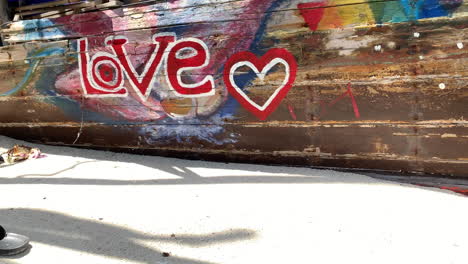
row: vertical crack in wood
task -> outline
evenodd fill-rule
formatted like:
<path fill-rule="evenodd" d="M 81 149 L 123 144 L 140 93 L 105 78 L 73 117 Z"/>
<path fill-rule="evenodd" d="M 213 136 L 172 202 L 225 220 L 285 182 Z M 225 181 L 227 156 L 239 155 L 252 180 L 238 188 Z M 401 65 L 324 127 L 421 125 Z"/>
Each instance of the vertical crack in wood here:
<path fill-rule="evenodd" d="M 81 121 L 79 130 L 75 139 L 72 144 L 73 145 L 78 141 L 81 135 L 83 127 L 84 121 L 84 113 L 82 107 L 82 106 L 84 103 L 84 96 L 81 96 L 81 104 L 80 108 L 81 112 Z"/>

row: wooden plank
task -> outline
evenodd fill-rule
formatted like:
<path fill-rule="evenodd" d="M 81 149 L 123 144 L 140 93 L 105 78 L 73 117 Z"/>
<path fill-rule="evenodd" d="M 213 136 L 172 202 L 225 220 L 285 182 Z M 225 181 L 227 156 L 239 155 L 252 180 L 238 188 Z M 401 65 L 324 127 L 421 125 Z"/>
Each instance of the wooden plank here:
<path fill-rule="evenodd" d="M 113 8 L 118 7 L 123 5 L 123 2 L 115 0 L 111 0 L 104 3 L 102 3 L 96 4 L 96 8 L 100 9 L 109 8 Z"/>
<path fill-rule="evenodd" d="M 52 7 L 69 4 L 79 2 L 82 0 L 60 0 L 58 1 L 54 1 L 37 4 L 31 5 L 22 6 L 14 9 L 16 12 L 20 12 L 30 10 L 47 8 Z"/>
<path fill-rule="evenodd" d="M 178 141 L 170 138 L 162 138 L 154 143 L 150 149 L 142 149 L 141 146 L 148 144 L 147 139 L 137 136 L 135 132 L 142 128 L 142 125 L 131 127 L 112 127 L 96 124 L 87 124 L 82 127 L 80 136 L 76 142 L 77 133 L 82 125 L 76 123 L 68 125 L 51 124 L 40 126 L 31 126 L 26 131 L 29 138 L 53 144 L 112 148 L 131 149 L 160 154 L 167 150 L 172 155 L 209 158 L 216 154 L 218 159 L 227 159 L 248 162 L 264 162 L 278 164 L 292 164 L 314 166 L 361 168 L 398 171 L 403 172 L 414 172 L 423 167 L 437 166 L 439 173 L 446 173 L 454 168 L 461 176 L 468 166 L 467 162 L 451 160 L 420 159 L 420 167 L 415 167 L 414 162 L 419 158 L 408 152 L 405 138 L 394 142 L 382 142 L 376 145 L 372 144 L 398 131 L 394 129 L 379 129 L 378 132 L 366 129 L 362 130 L 335 128 L 327 128 L 314 131 L 316 141 L 310 141 L 307 137 L 308 129 L 301 129 L 291 130 L 283 128 L 272 128 L 250 127 L 243 129 L 227 126 L 226 130 L 234 130 L 239 132 L 242 136 L 236 148 L 229 149 L 219 146 L 215 143 L 194 144 L 190 146 L 182 147 Z M 1 126 L 0 132 L 7 136 L 25 132 L 17 127 Z M 394 153 L 374 152 L 388 143 Z M 164 128 L 159 125 L 152 128 L 156 131 Z M 351 153 L 346 153 L 345 149 L 356 149 Z M 259 142 L 255 145 L 251 145 L 252 139 Z M 319 148 L 322 146 L 334 146 L 334 148 Z M 270 143 L 274 140 L 278 142 L 275 146 Z M 272 135 L 268 137 L 258 137 L 262 135 Z M 279 135 L 289 135 L 286 139 Z M 300 145 L 294 144 L 301 141 Z M 291 150 L 291 145 L 296 146 Z M 343 139 L 337 142 L 337 138 Z M 107 136 L 112 133 L 112 137 Z M 127 142 L 123 146 L 122 142 Z M 184 153 L 189 155 L 180 155 Z M 333 142 L 337 144 L 329 144 Z"/>
<path fill-rule="evenodd" d="M 431 120 L 443 118 L 457 120 L 462 118 L 468 114 L 468 110 L 462 106 L 468 104 L 468 98 L 460 96 L 467 91 L 463 85 L 458 89 L 445 80 L 449 88 L 442 90 L 438 88 L 440 81 L 436 79 L 432 81 L 429 77 L 427 81 L 416 83 L 412 81 L 401 81 L 397 83 L 385 84 L 379 81 L 369 81 L 364 84 L 356 84 L 352 79 L 352 91 L 356 101 L 360 115 L 358 118 L 352 104 L 351 98 L 347 96 L 332 104 L 336 99 L 341 97 L 346 91 L 346 83 L 322 83 L 318 82 L 313 85 L 303 86 L 295 85 L 288 95 L 269 118 L 272 121 L 291 121 L 295 122 L 345 120 L 357 121 L 361 120 L 384 121 L 398 121 Z M 96 99 L 90 98 L 83 101 L 71 98 L 73 101 L 84 103 L 90 109 L 97 112 L 110 113 L 112 117 L 122 121 L 127 120 L 144 120 L 147 112 L 150 117 L 155 110 L 162 111 L 161 106 L 166 111 L 179 114 L 188 114 L 195 105 L 202 112 L 210 112 L 220 107 L 222 97 L 213 96 L 209 100 L 202 98 L 195 101 L 179 98 L 172 90 L 164 86 L 154 90 L 153 95 L 157 99 L 156 94 L 165 93 L 166 97 L 162 99 L 152 101 L 142 105 L 136 93 L 130 87 L 128 96 L 124 99 Z M 54 83 L 57 88 L 53 90 L 46 86 L 31 87 L 18 97 L 33 96 L 42 93 L 48 89 L 60 96 L 81 96 L 82 92 L 78 79 L 68 82 L 63 81 L 66 75 L 62 75 L 59 82 Z M 272 84 L 259 86 L 253 98 L 258 102 L 265 101 L 272 93 L 276 87 Z M 257 119 L 246 110 L 241 108 L 231 117 L 247 122 L 252 122 Z M 37 73 L 59 71 L 59 68 L 52 69 L 49 67 L 42 70 L 37 69 Z M 434 93 L 438 93 L 436 102 L 427 101 L 423 98 L 433 98 Z M 393 107 L 394 101 L 399 101 L 398 109 Z M 415 92 L 420 94 L 417 102 L 415 96 Z M 466 82 L 466 80 L 454 80 L 459 83 Z M 257 87 L 249 86 L 251 91 Z M 420 107 L 415 113 L 414 107 Z M 446 113 L 437 109 L 446 109 Z M 190 73 L 186 77 L 194 77 Z M 163 76 L 155 77 L 161 80 Z M 222 87 L 217 87 L 221 93 Z M 293 119 L 291 111 L 295 114 Z M 154 108 L 148 107 L 154 104 Z M 125 114 L 127 109 L 129 114 Z M 412 111 L 416 115 L 411 115 Z M 431 118 L 435 114 L 439 115 Z M 133 113 L 134 118 L 130 117 Z"/>
<path fill-rule="evenodd" d="M 46 18 L 52 18 L 61 17 L 63 16 L 75 14 L 80 12 L 80 9 L 63 9 L 65 10 L 55 11 L 51 11 L 47 12 L 32 16 L 31 18 L 33 19 Z"/>
<path fill-rule="evenodd" d="M 194 2 L 197 4 L 192 4 L 192 2 L 172 4 L 160 3 L 147 7 L 125 8 L 117 10 L 111 13 L 102 12 L 93 15 L 85 14 L 74 16 L 73 20 L 78 22 L 96 21 L 96 16 L 102 19 L 114 19 L 121 18 L 126 16 L 133 19 L 139 16 L 152 15 L 156 15 L 173 10 L 178 12 L 180 17 L 184 17 L 184 14 L 189 13 L 189 17 L 193 15 L 204 14 L 208 14 L 212 11 L 225 9 L 228 15 L 232 7 L 244 9 L 242 13 L 245 15 L 261 14 L 263 10 L 254 8 L 246 9 L 253 0 L 249 1 L 242 1 L 214 0 L 212 1 Z M 366 6 L 355 8 L 350 8 L 350 6 L 364 4 L 381 6 L 389 3 L 393 3 L 393 0 L 377 1 L 367 1 L 357 0 L 355 1 L 344 0 L 330 1 L 329 4 L 323 6 L 320 8 L 339 7 L 347 12 L 350 11 L 353 13 L 346 17 L 344 23 L 350 24 L 354 21 L 372 20 L 373 19 L 369 12 L 369 8 Z M 50 22 L 56 26 L 62 26 L 66 25 L 71 21 L 61 20 L 51 20 Z M 362 15 L 357 19 L 350 19 L 359 9 L 363 10 L 367 13 L 367 17 Z M 292 8 L 279 8 L 274 12 L 289 11 L 298 11 L 296 6 Z M 23 28 L 21 23 L 17 23 L 10 26 L 10 30 L 20 30 Z M 41 30 L 44 23 L 36 21 L 37 28 L 34 30 Z M 310 8 L 305 7 L 304 10 L 309 10 Z M 381 16 L 380 12 L 378 15 Z"/>
<path fill-rule="evenodd" d="M 6 23 L 10 21 L 9 17 L 8 8 L 8 2 L 9 1 L 4 0 L 0 1 L 0 23 L 2 24 Z"/>
<path fill-rule="evenodd" d="M 214 4 L 232 3 L 244 1 L 242 0 L 204 0 L 203 2 L 199 1 L 195 2 L 190 1 L 177 3 L 176 5 L 165 2 L 149 6 L 133 8 L 124 8 L 116 10 L 116 12 L 109 13 L 105 11 L 99 11 L 98 13 L 94 13 L 95 16 L 100 17 L 109 17 L 107 18 L 119 17 L 122 12 L 129 15 L 135 15 L 148 13 L 153 12 L 163 12 L 181 9 L 179 10 L 194 8 L 202 6 L 206 6 Z M 38 31 L 39 30 L 46 27 L 50 27 L 50 25 L 46 26 L 43 26 L 45 22 L 50 21 L 52 25 L 58 26 L 67 25 L 70 21 L 65 20 L 63 21 L 55 19 L 44 21 L 41 20 L 35 21 L 36 26 Z M 18 21 L 17 23 L 13 23 L 7 27 L 2 28 L 2 32 L 13 32 L 20 31 L 25 29 L 24 25 L 24 21 Z M 76 15 L 73 17 L 73 21 L 80 22 L 90 21 L 90 14 L 82 14 L 80 15 Z M 94 20 L 100 20 L 95 18 L 94 18 Z"/>
<path fill-rule="evenodd" d="M 5 64 L 3 65 L 26 64 L 30 63 L 26 60 L 31 60 L 37 58 L 37 55 L 33 55 L 38 52 L 34 51 L 50 48 L 52 47 L 56 49 L 64 49 L 68 50 L 69 41 L 57 41 L 53 43 L 30 43 L 19 45 L 6 46 L 0 47 L 0 65 Z M 52 56 L 56 56 L 55 54 L 53 55 L 47 55 L 44 57 Z"/>
<path fill-rule="evenodd" d="M 236 5 L 220 4 L 212 8 L 204 6 L 200 7 L 188 8 L 180 10 L 177 17 L 169 16 L 164 16 L 162 11 L 161 16 L 157 13 L 146 13 L 129 15 L 117 16 L 111 14 L 101 13 L 95 14 L 93 19 L 86 18 L 85 14 L 74 16 L 74 22 L 81 22 L 79 27 L 73 27 L 69 28 L 61 22 L 56 24 L 52 21 L 45 23 L 35 23 L 33 29 L 25 25 L 11 26 L 9 30 L 3 30 L 4 33 L 15 31 L 19 33 L 11 36 L 7 41 L 18 42 L 45 39 L 76 38 L 82 36 L 88 36 L 122 32 L 129 30 L 134 30 L 156 26 L 169 28 L 194 23 L 225 23 L 235 19 L 236 22 L 247 21 L 254 23 L 258 23 L 263 16 L 261 12 L 246 11 L 242 9 L 248 8 L 246 1 Z M 382 23 L 397 21 L 408 21 L 409 18 L 388 17 L 384 18 L 372 16 L 370 9 L 382 9 L 386 7 L 387 2 L 371 2 L 373 3 L 358 4 L 351 7 L 347 5 L 325 8 L 327 13 L 346 13 L 341 22 L 337 25 L 325 20 L 321 21 L 317 27 L 318 30 L 326 30 L 337 27 L 357 27 L 373 25 L 381 19 Z M 277 26 L 286 27 L 296 27 L 297 24 L 307 27 L 298 9 L 285 9 L 274 12 L 278 15 L 289 18 Z M 219 12 L 225 15 L 222 17 L 212 17 L 210 12 Z M 55 34 L 55 32 L 67 32 L 67 34 Z M 113 25 L 111 29 L 105 25 Z M 42 28 L 41 24 L 48 25 Z M 22 31 L 24 27 L 29 28 Z M 38 34 L 38 30 L 43 32 Z M 36 25 L 40 25 L 38 29 Z"/>
<path fill-rule="evenodd" d="M 456 64 L 449 63 L 447 66 L 442 60 L 456 60 L 466 55 L 464 49 L 457 48 L 457 44 L 466 41 L 467 29 L 461 27 L 456 21 L 444 23 L 438 23 L 437 27 L 420 25 L 410 30 L 402 31 L 402 27 L 380 27 L 381 32 L 375 31 L 371 28 L 367 30 L 351 31 L 345 35 L 333 36 L 327 33 L 306 33 L 282 35 L 278 37 L 272 32 L 265 35 L 277 40 L 278 46 L 289 49 L 299 60 L 299 65 L 308 67 L 308 77 L 314 80 L 321 76 L 333 74 L 333 78 L 346 78 L 345 74 L 339 73 L 350 71 L 355 77 L 364 78 L 371 77 L 377 73 L 381 77 L 390 76 L 394 73 L 378 69 L 382 65 L 388 65 L 393 64 L 403 72 L 410 71 L 406 65 L 398 65 L 413 62 L 422 63 L 427 70 L 425 74 L 429 75 L 435 72 L 444 73 L 452 73 L 466 69 L 464 64 L 460 61 Z M 212 30 L 210 33 L 202 32 L 197 32 L 191 36 L 200 38 L 209 43 L 211 52 L 223 54 L 230 51 L 222 47 L 226 47 L 226 41 L 241 42 L 247 42 L 251 36 L 246 35 L 241 37 L 231 36 L 211 36 Z M 125 33 L 126 37 L 138 39 L 140 45 L 147 45 L 150 39 L 151 29 L 142 31 Z M 88 38 L 90 42 L 96 43 L 96 48 L 103 46 L 103 36 Z M 423 53 L 414 52 L 414 45 L 425 45 Z M 418 38 L 413 38 L 413 31 L 418 31 L 422 35 Z M 329 43 L 325 48 L 321 48 L 323 39 Z M 369 65 L 367 69 L 360 71 L 359 64 L 363 67 Z M 136 56 L 145 54 L 138 52 L 131 52 Z M 380 45 L 381 49 L 377 52 L 375 48 Z M 312 45 L 310 41 L 316 41 L 317 45 Z M 356 70 L 352 70 L 351 66 L 358 66 Z M 342 70 L 338 72 L 335 70 L 338 66 Z M 77 45 L 73 40 L 70 45 Z M 441 43 L 439 39 L 447 40 Z M 259 51 L 266 52 L 267 48 Z M 307 84 L 306 80 L 300 84 Z M 372 42 L 367 39 L 374 39 Z M 419 58 L 424 54 L 423 59 Z"/>
<path fill-rule="evenodd" d="M 53 11 L 65 12 L 66 10 L 71 9 L 81 8 L 90 7 L 94 6 L 94 2 L 87 2 L 83 3 L 74 3 L 64 6 L 60 6 L 52 7 L 37 9 L 27 11 L 23 11 L 16 14 L 20 16 L 25 16 Z"/>
<path fill-rule="evenodd" d="M 12 19 L 13 22 L 18 21 L 21 19 L 20 15 L 19 14 L 15 14 L 13 20 Z"/>

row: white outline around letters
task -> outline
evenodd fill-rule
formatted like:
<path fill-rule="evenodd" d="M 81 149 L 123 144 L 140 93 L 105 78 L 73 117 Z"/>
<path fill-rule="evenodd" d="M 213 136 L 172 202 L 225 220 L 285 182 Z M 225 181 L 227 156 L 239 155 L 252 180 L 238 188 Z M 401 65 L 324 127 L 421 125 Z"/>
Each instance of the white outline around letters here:
<path fill-rule="evenodd" d="M 189 37 L 191 38 L 184 38 L 176 41 L 172 43 L 168 46 L 169 53 L 173 50 L 174 46 L 181 42 L 188 41 L 192 41 L 197 43 L 202 46 L 205 51 L 206 56 L 205 61 L 201 66 L 193 67 L 185 67 L 178 69 L 176 74 L 177 80 L 180 85 L 185 88 L 194 88 L 198 86 L 202 85 L 209 81 L 211 82 L 212 88 L 210 92 L 198 94 L 188 95 L 181 94 L 175 90 L 171 83 L 169 79 L 168 68 L 168 62 L 167 55 L 165 60 L 166 72 L 166 80 L 167 84 L 174 92 L 177 96 L 185 98 L 196 98 L 200 97 L 211 96 L 215 94 L 215 90 L 214 79 L 212 75 L 208 75 L 201 81 L 197 83 L 191 84 L 186 84 L 182 82 L 181 77 L 181 73 L 184 71 L 196 69 L 205 67 L 209 64 L 210 58 L 210 53 L 208 48 L 206 44 L 202 40 L 195 38 Z M 190 57 L 197 55 L 195 52 L 195 55 L 190 54 L 189 53 Z M 177 53 L 174 55 L 178 58 Z M 190 46 L 186 48 L 191 48 Z M 189 58 L 188 56 L 184 58 Z"/>
<path fill-rule="evenodd" d="M 106 89 L 102 87 L 97 86 L 92 75 L 92 61 L 103 54 L 114 59 L 118 62 L 118 58 L 113 54 L 106 52 L 98 52 L 94 54 L 92 59 L 90 59 L 88 51 L 88 38 L 83 38 L 78 40 L 78 59 L 80 79 L 81 85 L 84 92 L 84 97 L 124 97 L 128 96 L 128 91 L 126 87 L 122 86 L 123 82 L 123 71 L 121 67 L 122 80 L 119 86 L 112 90 Z M 86 72 L 89 83 L 94 89 L 104 92 L 109 92 L 114 94 L 88 94 L 87 91 L 86 86 L 84 82 L 84 76 L 82 76 L 83 72 L 82 66 L 81 55 L 82 52 L 84 52 L 86 57 L 87 63 L 87 67 Z M 85 49 L 81 51 L 80 43 L 83 39 L 85 42 Z M 125 90 L 125 94 L 118 94 L 114 93 L 121 89 Z"/>
<path fill-rule="evenodd" d="M 145 67 L 141 75 L 137 73 L 134 66 L 129 59 L 127 52 L 125 48 L 122 49 L 124 53 L 124 58 L 129 66 L 131 71 L 138 80 L 142 80 L 147 73 L 149 69 L 153 63 L 155 58 L 156 57 L 160 47 L 161 47 L 160 43 L 155 40 L 157 37 L 172 36 L 176 41 L 176 34 L 171 32 L 166 32 L 162 33 L 157 33 L 152 36 L 153 43 L 157 45 L 155 49 L 150 57 L 146 63 Z M 124 70 L 125 74 L 128 78 L 131 85 L 134 90 L 143 101 L 147 101 L 150 94 L 153 88 L 154 83 L 156 80 L 156 75 L 160 70 L 161 66 L 164 62 L 166 55 L 167 57 L 166 51 L 163 51 L 163 54 L 159 63 L 156 68 L 153 76 L 152 77 L 145 94 L 142 94 L 136 85 L 119 60 L 117 60 L 120 65 Z M 124 45 L 129 42 L 128 38 L 124 36 L 110 36 L 105 39 L 106 45 L 109 40 L 118 39 L 125 39 L 126 41 Z M 171 43 L 166 47 L 169 48 Z M 114 52 L 116 51 L 112 48 Z"/>
<path fill-rule="evenodd" d="M 172 32 L 165 32 L 163 33 L 157 33 L 152 36 L 153 43 L 157 45 L 155 49 L 146 64 L 142 74 L 137 73 L 134 66 L 128 58 L 127 50 L 123 47 L 124 58 L 128 64 L 130 69 L 136 78 L 140 80 L 146 75 L 154 60 L 161 46 L 156 40 L 157 37 L 172 36 L 175 41 L 168 44 L 167 51 L 164 51 L 160 61 L 155 70 L 145 94 L 142 94 L 130 76 L 130 75 L 120 61 L 115 49 L 110 45 L 115 54 L 101 51 L 94 54 L 91 59 L 88 52 L 88 38 L 83 38 L 78 40 L 78 50 L 79 54 L 78 58 L 80 79 L 83 90 L 86 97 L 123 97 L 128 96 L 128 89 L 123 85 L 124 81 L 124 75 L 127 77 L 133 89 L 143 101 L 147 101 L 156 80 L 156 76 L 160 71 L 161 66 L 164 62 L 166 76 L 165 77 L 168 87 L 173 90 L 178 97 L 189 98 L 196 98 L 200 97 L 211 96 L 215 94 L 215 90 L 214 77 L 210 74 L 206 75 L 202 81 L 190 84 L 183 83 L 181 76 L 183 71 L 199 69 L 209 65 L 210 59 L 210 53 L 208 47 L 205 42 L 197 38 L 184 38 L 177 40 L 176 34 Z M 185 88 L 194 88 L 210 81 L 212 88 L 210 92 L 199 94 L 181 94 L 175 90 L 170 81 L 168 75 L 168 55 L 176 45 L 185 41 L 191 41 L 197 43 L 204 49 L 206 56 L 204 63 L 200 66 L 194 67 L 184 67 L 177 70 L 176 77 L 179 84 Z M 116 60 L 120 68 L 122 79 L 117 88 L 110 90 L 102 87 L 96 84 L 92 74 L 96 67 L 92 67 L 94 60 L 102 56 L 107 56 Z M 84 82 L 82 64 L 81 53 L 84 52 L 87 60 L 87 67 L 86 72 L 89 83 L 94 89 L 104 92 L 114 93 L 121 89 L 125 90 L 125 94 L 88 94 Z M 179 59 L 189 58 L 197 55 L 197 50 L 191 47 L 186 47 L 176 52 L 175 57 Z M 103 42 L 107 46 L 109 41 L 117 39 L 124 39 L 126 45 L 129 41 L 126 36 L 108 36 Z M 193 50 L 193 52 L 184 56 L 178 54 L 185 49 Z M 85 48 L 81 51 L 80 43 L 83 39 L 85 42 Z M 101 77 L 100 81 L 106 82 Z M 99 72 L 95 75 L 99 76 Z"/>

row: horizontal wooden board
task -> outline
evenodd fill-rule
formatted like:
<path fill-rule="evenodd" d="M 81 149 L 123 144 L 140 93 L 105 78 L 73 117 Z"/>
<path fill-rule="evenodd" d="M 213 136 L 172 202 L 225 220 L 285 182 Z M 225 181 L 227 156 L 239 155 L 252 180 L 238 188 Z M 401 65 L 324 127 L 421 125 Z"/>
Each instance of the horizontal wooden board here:
<path fill-rule="evenodd" d="M 224 136 L 211 138 L 210 142 L 201 140 L 194 136 L 177 137 L 168 136 L 166 130 L 175 130 L 181 127 L 156 126 L 152 127 L 147 125 L 136 127 L 92 125 L 83 127 L 75 126 L 45 126 L 31 127 L 27 129 L 14 127 L 0 127 L 0 133 L 7 135 L 14 136 L 17 132 L 26 133 L 30 139 L 48 142 L 54 144 L 89 147 L 116 148 L 143 153 L 169 154 L 176 155 L 203 158 L 269 163 L 285 163 L 301 165 L 373 169 L 407 172 L 419 172 L 432 167 L 434 172 L 447 175 L 456 172 L 458 176 L 463 176 L 468 165 L 468 161 L 458 158 L 452 159 L 429 155 L 441 152 L 428 153 L 430 147 L 437 148 L 442 142 L 438 141 L 421 149 L 418 143 L 422 139 L 418 136 L 412 135 L 413 128 L 402 128 L 380 127 L 376 128 L 340 127 L 293 128 L 281 127 L 264 127 L 248 126 L 243 128 L 227 125 L 223 127 L 226 134 L 235 131 L 236 135 L 230 137 Z M 450 138 L 442 143 L 457 148 L 466 148 L 466 142 L 456 142 Z M 149 133 L 160 133 L 157 140 L 153 141 L 148 138 Z M 138 135 L 135 130 L 145 129 L 146 133 Z M 204 127 L 206 131 L 217 127 L 208 125 Z M 183 128 L 187 130 L 194 126 L 187 126 Z M 225 141 L 229 139 L 234 140 L 229 143 Z M 265 135 L 265 130 L 269 136 L 258 137 Z M 424 157 L 419 154 L 424 151 Z M 465 126 L 464 133 L 468 131 Z"/>
<path fill-rule="evenodd" d="M 0 48 L 0 133 L 56 144 L 151 151 L 184 155 L 214 157 L 232 160 L 244 160 L 317 166 L 377 169 L 463 176 L 468 167 L 467 147 L 468 123 L 464 120 L 468 113 L 468 68 L 466 2 L 457 0 L 441 2 L 419 0 L 412 5 L 397 1 L 330 0 L 326 1 L 227 0 L 177 1 L 87 13 L 56 18 L 21 21 L 6 25 L 2 32 L 5 41 L 13 45 Z"/>
<path fill-rule="evenodd" d="M 324 30 L 347 27 L 357 27 L 387 23 L 413 21 L 418 18 L 424 18 L 439 17 L 456 11 L 460 6 L 449 7 L 445 12 L 433 13 L 433 11 L 441 8 L 439 4 L 430 4 L 416 7 L 416 9 L 401 4 L 397 1 L 351 1 L 347 0 L 333 1 L 320 7 L 325 10 L 325 18 L 316 25 L 307 25 L 307 18 L 311 8 L 305 7 L 300 10 L 301 2 L 296 0 L 285 4 L 286 8 L 276 8 L 274 12 L 269 9 L 271 3 L 267 1 L 249 0 L 206 5 L 202 4 L 187 7 L 175 8 L 178 16 L 167 16 L 168 9 L 155 13 L 152 8 L 122 9 L 81 14 L 52 19 L 27 20 L 14 23 L 7 28 L 3 30 L 5 41 L 10 42 L 21 42 L 37 40 L 44 40 L 70 38 L 84 36 L 91 36 L 137 30 L 155 27 L 166 30 L 176 29 L 181 26 L 199 24 L 199 26 L 211 26 L 218 23 L 229 24 L 228 28 L 232 28 L 245 33 L 257 27 L 266 16 L 281 17 L 281 23 L 274 23 L 275 28 L 281 28 L 311 27 L 315 30 Z M 237 22 L 250 22 L 250 26 L 242 29 L 235 29 Z M 409 8 L 408 14 L 400 14 L 404 8 Z M 224 16 L 213 16 L 212 13 L 222 13 Z M 314 16 L 314 12 L 309 15 Z M 465 5 L 462 1 L 461 5 Z"/>

